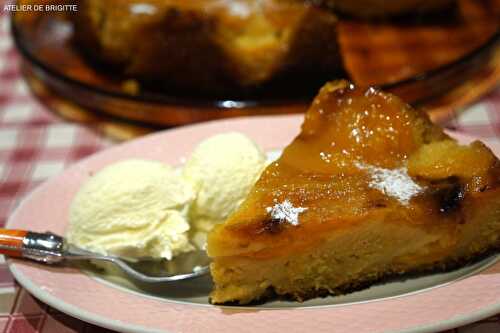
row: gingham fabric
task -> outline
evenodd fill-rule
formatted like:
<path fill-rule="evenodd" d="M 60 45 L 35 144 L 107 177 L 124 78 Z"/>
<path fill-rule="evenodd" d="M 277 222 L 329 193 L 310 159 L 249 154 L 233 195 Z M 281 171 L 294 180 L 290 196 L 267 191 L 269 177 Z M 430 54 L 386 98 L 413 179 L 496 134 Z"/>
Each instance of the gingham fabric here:
<path fill-rule="evenodd" d="M 13 47 L 8 31 L 7 15 L 0 9 L 0 227 L 4 225 L 9 215 L 23 197 L 44 180 L 59 173 L 70 164 L 111 144 L 111 142 L 92 131 L 80 125 L 65 122 L 52 114 L 30 94 L 20 75 L 18 55 Z M 0 262 L 0 330 L 9 333 L 21 333 L 48 332 L 52 333 L 81 332 L 112 332 L 68 316 L 36 300 L 15 283 L 2 258 Z M 478 103 L 458 115 L 446 124 L 450 128 L 465 132 L 486 140 L 500 140 L 500 88 Z M 500 316 L 495 316 L 486 320 L 446 332 L 463 333 L 500 333 Z"/>

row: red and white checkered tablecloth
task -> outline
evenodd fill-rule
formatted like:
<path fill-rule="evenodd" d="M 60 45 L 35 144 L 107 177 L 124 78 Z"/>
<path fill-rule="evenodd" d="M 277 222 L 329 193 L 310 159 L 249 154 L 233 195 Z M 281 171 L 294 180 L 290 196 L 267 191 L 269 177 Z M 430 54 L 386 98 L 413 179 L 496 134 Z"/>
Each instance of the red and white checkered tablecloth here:
<path fill-rule="evenodd" d="M 6 13 L 0 7 L 0 227 L 3 227 L 9 215 L 23 197 L 44 180 L 60 172 L 70 164 L 111 144 L 111 142 L 89 129 L 80 125 L 66 122 L 51 113 L 32 96 L 21 77 L 18 65 L 19 57 L 13 46 L 9 33 L 9 25 Z M 111 332 L 81 321 L 61 313 L 34 299 L 22 288 L 16 285 L 5 264 L 4 258 L 0 256 L 0 331 L 12 333 L 45 332 Z M 483 98 L 480 102 L 460 113 L 445 125 L 451 128 L 471 134 L 486 141 L 500 140 L 500 88 Z M 489 319 L 450 331 L 457 333 L 500 333 L 500 315 Z"/>

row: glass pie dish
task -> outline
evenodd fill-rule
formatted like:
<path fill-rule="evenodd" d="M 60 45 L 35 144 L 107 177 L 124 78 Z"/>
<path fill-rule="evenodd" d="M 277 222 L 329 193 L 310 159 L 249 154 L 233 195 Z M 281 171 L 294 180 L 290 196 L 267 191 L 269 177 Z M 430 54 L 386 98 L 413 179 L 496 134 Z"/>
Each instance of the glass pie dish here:
<path fill-rule="evenodd" d="M 400 18 L 388 21 L 361 21 L 353 19 L 340 19 L 338 26 L 338 37 L 344 69 L 338 72 L 327 73 L 320 78 L 310 78 L 298 87 L 277 86 L 262 93 L 241 97 L 228 95 L 221 98 L 210 98 L 151 89 L 134 79 L 115 76 L 85 58 L 74 41 L 74 24 L 62 15 L 33 12 L 12 15 L 12 31 L 16 44 L 23 57 L 25 74 L 34 77 L 55 94 L 86 109 L 127 121 L 158 127 L 173 126 L 215 119 L 240 116 L 293 113 L 303 112 L 317 90 L 326 80 L 347 77 L 359 85 L 375 85 L 398 95 L 411 104 L 419 106 L 443 106 L 436 100 L 453 91 L 465 86 L 473 86 L 464 102 L 469 102 L 495 86 L 500 72 L 500 56 L 499 47 L 500 41 L 498 1 L 486 1 L 461 0 L 451 17 L 436 14 L 426 17 Z M 478 78 L 489 84 L 476 84 Z"/>

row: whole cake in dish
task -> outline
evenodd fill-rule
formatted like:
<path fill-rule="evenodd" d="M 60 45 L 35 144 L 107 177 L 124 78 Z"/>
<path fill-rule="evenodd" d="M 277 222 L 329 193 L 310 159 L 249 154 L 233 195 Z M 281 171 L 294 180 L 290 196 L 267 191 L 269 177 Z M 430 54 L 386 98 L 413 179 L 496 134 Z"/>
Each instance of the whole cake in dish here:
<path fill-rule="evenodd" d="M 292 74 L 296 78 L 306 75 L 321 75 L 334 72 L 340 67 L 336 38 L 336 18 L 334 14 L 303 2 L 292 0 L 198 0 L 194 1 L 174 0 L 80 0 L 78 12 L 73 17 L 77 44 L 87 55 L 126 76 L 151 81 L 178 89 L 189 89 L 189 93 L 218 93 L 250 90 L 275 80 L 287 78 Z"/>
<path fill-rule="evenodd" d="M 485 145 L 477 141 L 465 146 L 449 137 L 422 112 L 413 109 L 394 96 L 372 88 L 362 89 L 342 81 L 325 84 L 306 114 L 301 132 L 283 152 L 280 158 L 268 166 L 242 205 L 221 225 L 216 226 L 208 238 L 208 253 L 213 259 L 211 270 L 215 287 L 211 295 L 211 302 L 217 304 L 228 303 L 247 304 L 275 294 L 300 301 L 316 296 L 349 292 L 388 277 L 407 273 L 428 272 L 458 267 L 500 247 L 500 162 Z"/>

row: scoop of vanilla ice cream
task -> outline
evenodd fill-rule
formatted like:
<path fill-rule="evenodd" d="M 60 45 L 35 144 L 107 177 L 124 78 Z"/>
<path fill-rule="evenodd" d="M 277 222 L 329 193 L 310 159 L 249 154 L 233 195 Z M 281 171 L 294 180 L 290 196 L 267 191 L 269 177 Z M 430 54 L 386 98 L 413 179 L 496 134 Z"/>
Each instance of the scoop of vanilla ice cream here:
<path fill-rule="evenodd" d="M 170 259 L 177 254 L 193 250 L 188 238 L 190 226 L 187 220 L 188 207 L 195 197 L 192 186 L 181 177 L 172 167 L 156 161 L 136 160 L 127 160 L 107 166 L 92 177 L 83 185 L 75 197 L 70 208 L 70 222 L 66 237 L 70 243 L 97 253 L 133 257 L 149 257 Z"/>
<path fill-rule="evenodd" d="M 192 235 L 194 243 L 201 248 L 204 244 L 206 239 L 206 234 L 215 224 L 223 222 L 242 202 L 260 176 L 266 165 L 266 156 L 254 142 L 243 134 L 230 132 L 213 136 L 201 142 L 195 149 L 183 168 L 183 177 L 191 183 L 196 192 L 196 198 L 192 204 L 189 213 L 190 222 L 193 229 Z"/>

